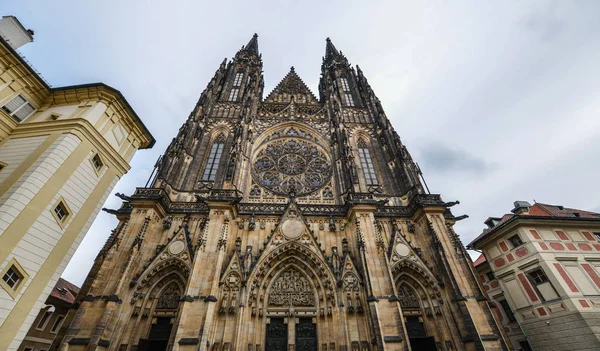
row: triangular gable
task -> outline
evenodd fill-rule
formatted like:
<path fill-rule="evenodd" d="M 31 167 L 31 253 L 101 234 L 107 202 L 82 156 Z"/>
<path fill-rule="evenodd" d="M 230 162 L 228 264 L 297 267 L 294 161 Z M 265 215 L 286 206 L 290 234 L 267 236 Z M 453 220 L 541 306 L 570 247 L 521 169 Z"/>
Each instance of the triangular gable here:
<path fill-rule="evenodd" d="M 234 253 L 229 263 L 221 276 L 221 282 L 223 283 L 231 289 L 234 290 L 238 287 L 242 279 L 241 262 L 238 251 L 234 251 Z"/>
<path fill-rule="evenodd" d="M 317 104 L 318 100 L 299 76 L 298 76 L 293 67 L 292 67 L 290 71 L 280 82 L 268 96 L 265 100 L 266 103 L 289 103 L 291 100 L 291 96 L 293 96 L 296 103 L 303 104 Z"/>

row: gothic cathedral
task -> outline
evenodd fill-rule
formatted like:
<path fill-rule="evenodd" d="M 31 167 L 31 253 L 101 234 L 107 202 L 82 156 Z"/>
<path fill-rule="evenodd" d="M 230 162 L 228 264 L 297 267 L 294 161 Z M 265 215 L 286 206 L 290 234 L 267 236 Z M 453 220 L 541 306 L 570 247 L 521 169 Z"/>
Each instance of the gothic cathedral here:
<path fill-rule="evenodd" d="M 256 34 L 232 59 L 221 64 L 186 121 L 159 161 L 151 182 L 129 196 L 118 194 L 124 201 L 119 210 L 110 210 L 120 221 L 100 252 L 58 339 L 60 350 L 162 351 L 167 350 L 263 351 L 312 350 L 330 351 L 399 350 L 507 350 L 503 332 L 499 329 L 474 274 L 472 264 L 452 225 L 457 221 L 448 208 L 455 205 L 425 191 L 418 168 L 389 121 L 360 67 L 354 69 L 328 38 L 322 64 L 318 99 L 292 68 L 270 94 L 263 96 L 262 62 Z"/>

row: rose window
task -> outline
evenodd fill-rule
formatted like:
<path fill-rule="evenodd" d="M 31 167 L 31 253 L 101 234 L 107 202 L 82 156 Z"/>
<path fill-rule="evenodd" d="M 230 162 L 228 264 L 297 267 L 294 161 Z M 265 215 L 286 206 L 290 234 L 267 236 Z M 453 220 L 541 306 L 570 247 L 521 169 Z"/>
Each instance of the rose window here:
<path fill-rule="evenodd" d="M 266 144 L 260 147 L 255 157 L 253 168 L 253 174 L 257 183 L 276 194 L 287 195 L 292 191 L 299 195 L 307 194 L 323 187 L 329 180 L 331 176 L 331 165 L 326 151 L 319 145 L 305 136 L 298 137 L 288 134 L 269 139 Z"/>

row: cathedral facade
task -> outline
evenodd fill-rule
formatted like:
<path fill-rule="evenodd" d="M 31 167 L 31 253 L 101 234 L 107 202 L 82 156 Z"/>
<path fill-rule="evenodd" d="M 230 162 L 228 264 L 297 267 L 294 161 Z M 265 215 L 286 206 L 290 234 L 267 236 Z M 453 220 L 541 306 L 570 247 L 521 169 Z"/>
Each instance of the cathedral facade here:
<path fill-rule="evenodd" d="M 120 220 L 100 253 L 52 349 L 69 350 L 254 350 L 506 350 L 505 336 L 496 323 L 473 272 L 471 261 L 453 228 L 455 221 L 447 202 L 423 189 L 418 167 L 390 123 L 361 69 L 351 67 L 344 55 L 327 39 L 317 99 L 292 68 L 268 96 L 263 98 L 262 62 L 256 34 L 231 60 L 222 62 L 190 115 L 158 163 L 152 181 L 129 196 L 117 194 L 125 201 L 119 210 L 108 210 Z"/>

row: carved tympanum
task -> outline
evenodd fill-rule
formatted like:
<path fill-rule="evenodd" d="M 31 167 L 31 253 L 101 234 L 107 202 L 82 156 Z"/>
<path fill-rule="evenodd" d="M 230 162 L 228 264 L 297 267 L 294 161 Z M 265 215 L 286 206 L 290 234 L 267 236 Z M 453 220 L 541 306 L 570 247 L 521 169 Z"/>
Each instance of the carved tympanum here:
<path fill-rule="evenodd" d="M 416 296 L 414 292 L 410 287 L 405 284 L 401 284 L 398 290 L 398 298 L 400 302 L 402 308 L 420 308 L 420 299 Z"/>
<path fill-rule="evenodd" d="M 175 283 L 173 283 L 167 287 L 161 295 L 158 300 L 156 309 L 177 309 L 179 304 L 180 298 L 180 291 L 178 287 Z"/>
<path fill-rule="evenodd" d="M 268 302 L 270 306 L 281 306 L 285 307 L 290 306 L 307 306 L 311 307 L 315 305 L 314 293 L 308 279 L 302 275 L 299 271 L 294 268 L 290 268 L 285 271 L 274 281 L 269 294 Z"/>

